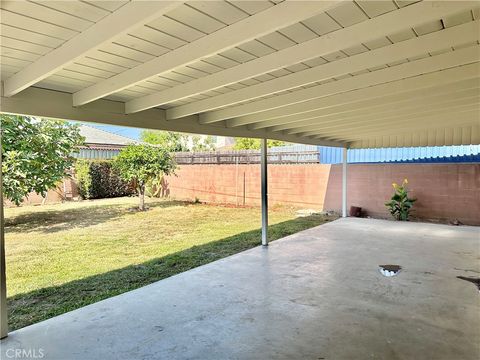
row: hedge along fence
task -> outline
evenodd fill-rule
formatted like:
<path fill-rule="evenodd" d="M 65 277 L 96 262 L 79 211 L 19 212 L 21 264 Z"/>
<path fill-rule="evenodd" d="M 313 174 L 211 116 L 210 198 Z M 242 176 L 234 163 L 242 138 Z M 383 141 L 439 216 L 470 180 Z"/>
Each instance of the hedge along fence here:
<path fill-rule="evenodd" d="M 75 176 L 80 196 L 85 199 L 110 198 L 131 195 L 135 193 L 135 188 L 132 184 L 121 179 L 118 173 L 113 168 L 112 161 L 104 160 L 77 160 L 75 167 Z"/>

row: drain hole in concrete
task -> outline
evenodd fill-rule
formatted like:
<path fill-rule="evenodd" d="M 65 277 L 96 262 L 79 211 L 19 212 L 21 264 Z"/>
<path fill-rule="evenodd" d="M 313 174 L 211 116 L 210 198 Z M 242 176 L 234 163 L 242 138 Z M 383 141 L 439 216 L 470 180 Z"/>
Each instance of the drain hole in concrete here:
<path fill-rule="evenodd" d="M 380 270 L 381 274 L 387 277 L 389 277 L 397 275 L 398 273 L 402 268 L 400 265 L 393 265 L 389 264 L 391 265 L 379 265 Z"/>
<path fill-rule="evenodd" d="M 480 293 L 480 278 L 467 277 L 461 276 L 457 276 L 458 279 L 464 280 L 472 283 L 477 286 L 477 287 Z"/>

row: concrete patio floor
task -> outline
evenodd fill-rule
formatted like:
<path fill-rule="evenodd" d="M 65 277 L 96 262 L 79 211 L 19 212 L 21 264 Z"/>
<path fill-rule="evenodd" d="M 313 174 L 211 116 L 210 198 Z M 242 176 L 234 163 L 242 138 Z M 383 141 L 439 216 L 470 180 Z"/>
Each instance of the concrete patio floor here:
<path fill-rule="evenodd" d="M 9 359 L 15 348 L 44 354 L 43 359 L 117 360 L 122 359 L 437 359 L 478 359 L 480 355 L 480 295 L 475 285 L 455 276 L 479 277 L 479 228 L 348 218 L 307 230 L 274 242 L 267 248 L 258 247 L 124 294 L 13 332 L 1 344 L 2 359 Z M 399 264 L 404 268 L 397 276 L 389 278 L 382 276 L 378 269 L 378 264 Z"/>

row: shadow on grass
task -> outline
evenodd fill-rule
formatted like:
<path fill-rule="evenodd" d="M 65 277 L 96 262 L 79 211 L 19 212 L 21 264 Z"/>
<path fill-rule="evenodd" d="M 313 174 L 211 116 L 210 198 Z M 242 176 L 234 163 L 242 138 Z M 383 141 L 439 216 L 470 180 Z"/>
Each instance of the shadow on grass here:
<path fill-rule="evenodd" d="M 10 331 L 38 322 L 99 301 L 143 286 L 171 276 L 254 247 L 260 244 L 261 230 L 258 229 L 241 233 L 219 240 L 191 248 L 135 265 L 74 281 L 58 286 L 44 288 L 27 293 L 16 295 L 7 299 Z M 272 241 L 335 219 L 321 216 L 312 216 L 290 220 L 269 226 L 269 240 Z"/>
<path fill-rule="evenodd" d="M 73 228 L 84 228 L 95 225 L 127 215 L 137 213 L 134 209 L 135 205 L 115 204 L 97 204 L 93 201 L 85 206 L 78 208 L 54 210 L 43 210 L 31 212 L 13 217 L 9 217 L 5 219 L 5 227 L 6 233 L 26 233 L 35 231 L 39 231 L 45 233 L 53 233 L 66 230 Z M 165 208 L 173 206 L 190 204 L 190 202 L 169 200 L 170 201 L 160 201 L 147 204 L 148 208 Z"/>

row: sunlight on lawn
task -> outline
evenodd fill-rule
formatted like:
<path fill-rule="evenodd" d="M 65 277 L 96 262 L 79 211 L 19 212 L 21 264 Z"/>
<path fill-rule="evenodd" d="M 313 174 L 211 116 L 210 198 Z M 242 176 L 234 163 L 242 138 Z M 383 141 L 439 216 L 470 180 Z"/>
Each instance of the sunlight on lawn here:
<path fill-rule="evenodd" d="M 141 286 L 252 247 L 260 244 L 260 209 L 188 203 L 179 201 L 149 200 L 150 211 L 138 212 L 132 209 L 136 204 L 137 198 L 117 198 L 42 206 L 29 206 L 6 209 L 6 235 L 7 281 L 10 310 L 10 328 L 17 328 Z M 278 207 L 270 210 L 270 236 L 272 240 L 324 222 L 322 216 L 294 219 L 295 208 Z"/>

